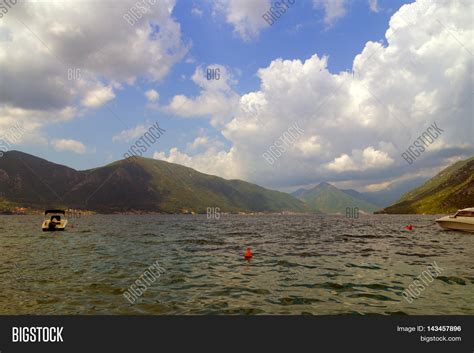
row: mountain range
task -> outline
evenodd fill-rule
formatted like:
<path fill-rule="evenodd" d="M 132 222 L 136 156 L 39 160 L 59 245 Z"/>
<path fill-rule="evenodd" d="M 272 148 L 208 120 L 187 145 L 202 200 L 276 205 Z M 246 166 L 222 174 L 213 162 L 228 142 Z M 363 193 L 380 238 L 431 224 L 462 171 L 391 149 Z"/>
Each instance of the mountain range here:
<path fill-rule="evenodd" d="M 426 213 L 430 214 L 449 213 L 461 208 L 474 207 L 474 157 L 453 164 L 422 185 L 404 194 L 396 203 L 381 210 L 381 204 L 395 198 L 396 192 L 406 187 L 406 183 L 380 193 L 362 193 L 355 190 L 341 190 L 328 183 L 322 183 L 310 189 L 300 189 L 290 194 L 268 189 L 240 180 L 228 180 L 215 176 L 205 174 L 184 166 L 159 160 L 138 157 L 131 159 L 117 161 L 102 167 L 80 171 L 18 151 L 8 151 L 0 159 L 0 213 L 8 213 L 17 208 L 24 207 L 33 209 L 58 208 L 64 209 L 69 208 L 88 210 L 104 213 L 135 212 L 190 213 L 206 213 L 208 208 L 219 207 L 221 212 L 303 212 L 345 214 L 348 208 L 357 208 L 363 213 Z"/>
<path fill-rule="evenodd" d="M 138 158 L 118 161 L 102 167 L 84 171 L 78 171 L 19 151 L 8 151 L 0 160 L 0 208 L 9 209 L 13 206 L 29 207 L 34 209 L 55 208 L 72 208 L 85 209 L 104 213 L 125 212 L 137 210 L 149 212 L 178 213 L 205 213 L 208 208 L 219 207 L 221 212 L 269 212 L 292 211 L 301 212 L 308 211 L 307 206 L 301 201 L 286 193 L 266 189 L 257 185 L 239 180 L 228 180 L 215 176 L 203 174 L 187 167 L 154 159 Z"/>

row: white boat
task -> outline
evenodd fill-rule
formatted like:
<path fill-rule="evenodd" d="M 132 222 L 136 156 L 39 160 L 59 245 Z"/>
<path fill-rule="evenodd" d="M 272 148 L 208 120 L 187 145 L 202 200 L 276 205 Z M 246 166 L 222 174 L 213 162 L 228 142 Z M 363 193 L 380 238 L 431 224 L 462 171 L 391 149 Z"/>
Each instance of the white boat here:
<path fill-rule="evenodd" d="M 474 208 L 466 208 L 458 211 L 452 216 L 447 216 L 440 218 L 436 220 L 437 224 L 441 226 L 443 229 L 452 230 L 456 230 L 470 232 L 474 232 Z"/>
<path fill-rule="evenodd" d="M 43 231 L 64 231 L 66 227 L 68 222 L 66 218 L 65 217 L 65 211 L 61 210 L 46 210 L 45 213 L 45 220 L 43 221 L 42 228 Z"/>

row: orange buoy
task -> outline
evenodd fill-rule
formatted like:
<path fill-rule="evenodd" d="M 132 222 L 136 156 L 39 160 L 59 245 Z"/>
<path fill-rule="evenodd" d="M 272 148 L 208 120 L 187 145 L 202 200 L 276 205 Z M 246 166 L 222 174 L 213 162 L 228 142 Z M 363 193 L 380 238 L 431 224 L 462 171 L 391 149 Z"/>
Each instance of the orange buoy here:
<path fill-rule="evenodd" d="M 253 256 L 251 251 L 250 248 L 247 248 L 247 250 L 245 254 L 245 259 L 251 259 L 252 257 Z"/>
<path fill-rule="evenodd" d="M 410 232 L 413 228 L 414 227 L 410 224 L 406 226 L 405 229 L 410 230 Z"/>

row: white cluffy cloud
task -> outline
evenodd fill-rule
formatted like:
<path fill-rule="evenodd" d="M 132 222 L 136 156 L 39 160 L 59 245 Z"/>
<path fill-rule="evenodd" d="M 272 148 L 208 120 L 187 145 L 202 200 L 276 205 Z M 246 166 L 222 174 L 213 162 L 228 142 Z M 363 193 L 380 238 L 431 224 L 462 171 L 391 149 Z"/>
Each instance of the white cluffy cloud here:
<path fill-rule="evenodd" d="M 260 89 L 246 93 L 238 99 L 232 115 L 220 129 L 230 148 L 210 148 L 201 153 L 191 155 L 174 148 L 167 153 L 160 152 L 155 157 L 187 165 L 202 171 L 229 177 L 249 180 L 269 186 L 284 186 L 309 184 L 323 180 L 336 181 L 362 180 L 374 184 L 411 173 L 416 169 L 443 167 L 449 159 L 466 156 L 474 152 L 472 138 L 474 134 L 472 96 L 474 78 L 472 68 L 473 39 L 474 34 L 471 16 L 474 4 L 469 0 L 436 2 L 425 0 L 419 0 L 414 3 L 402 6 L 391 18 L 386 34 L 386 45 L 370 41 L 353 60 L 353 72 L 331 73 L 328 69 L 328 58 L 316 54 L 305 60 L 273 60 L 267 67 L 259 69 Z M 305 132 L 297 144 L 288 149 L 278 162 L 270 166 L 263 162 L 262 153 L 294 122 L 298 124 Z M 445 131 L 413 165 L 409 166 L 400 156 L 427 127 L 434 122 Z M 233 105 L 237 98 L 230 94 L 228 107 Z M 447 146 L 439 150 L 435 146 Z M 223 106 L 226 97 L 221 97 Z"/>
<path fill-rule="evenodd" d="M 201 117 L 210 116 L 212 125 L 217 126 L 229 121 L 238 104 L 239 96 L 231 87 L 235 82 L 233 76 L 227 68 L 221 65 L 213 64 L 205 68 L 201 67 L 196 68 L 195 72 L 192 77 L 192 81 L 201 88 L 200 94 L 195 97 L 189 97 L 182 95 L 178 95 L 174 96 L 168 106 L 163 108 L 167 111 L 182 117 Z M 211 69 L 215 76 L 211 79 L 207 79 L 207 69 Z"/>
<path fill-rule="evenodd" d="M 178 150 L 176 147 L 170 149 L 168 155 L 164 152 L 155 152 L 153 158 L 179 164 L 185 165 L 208 174 L 215 175 L 230 179 L 235 177 L 236 175 L 240 175 L 239 164 L 235 159 L 235 151 L 231 148 L 229 152 L 223 151 L 218 151 L 212 148 L 208 149 L 204 152 L 197 155 L 191 156 Z"/>
<path fill-rule="evenodd" d="M 344 154 L 336 158 L 325 166 L 329 170 L 337 172 L 358 171 L 363 171 L 375 168 L 375 169 L 389 166 L 393 164 L 394 160 L 385 152 L 376 150 L 372 147 L 368 147 L 362 151 L 358 150 L 353 151 L 353 155 L 351 158 L 348 154 Z"/>
<path fill-rule="evenodd" d="M 228 23 L 234 27 L 234 32 L 244 40 L 248 41 L 258 36 L 260 30 L 268 26 L 266 22 L 263 20 L 262 15 L 270 9 L 271 5 L 270 0 L 214 0 L 215 8 L 218 13 L 224 14 L 227 23 Z"/>
<path fill-rule="evenodd" d="M 149 10 L 132 26 L 123 18 L 137 1 L 131 0 L 113 2 L 100 1 L 91 6 L 85 6 L 85 2 L 73 0 L 56 1 L 18 2 L 0 22 L 0 80 L 1 84 L 0 105 L 0 125 L 14 116 L 20 117 L 25 125 L 29 124 L 32 133 L 39 136 L 44 125 L 79 116 L 89 109 L 99 108 L 115 98 L 115 91 L 125 84 L 133 85 L 140 76 L 152 81 L 161 80 L 184 55 L 187 49 L 181 40 L 180 25 L 171 17 L 176 0 L 162 0 L 149 3 Z"/>
<path fill-rule="evenodd" d="M 380 11 L 379 4 L 378 5 L 378 0 L 368 0 L 369 4 L 369 7 L 371 11 L 376 13 Z"/>
<path fill-rule="evenodd" d="M 121 131 L 121 132 L 113 136 L 112 140 L 115 142 L 130 142 L 135 140 L 142 136 L 145 132 L 147 132 L 150 126 L 147 126 L 143 124 L 139 124 L 139 125 L 129 129 Z"/>
<path fill-rule="evenodd" d="M 193 142 L 188 144 L 188 149 L 193 150 L 195 150 L 203 146 L 207 146 L 209 143 L 209 138 L 206 136 L 198 136 Z"/>
<path fill-rule="evenodd" d="M 55 150 L 62 152 L 67 151 L 72 152 L 78 154 L 85 154 L 87 150 L 86 146 L 82 143 L 79 141 L 71 139 L 55 139 L 50 143 L 54 146 Z"/>
<path fill-rule="evenodd" d="M 91 89 L 85 93 L 84 97 L 81 102 L 84 107 L 91 108 L 97 108 L 105 104 L 109 101 L 115 98 L 115 95 L 111 86 L 103 87 L 105 86 L 100 86 L 94 89 Z"/>
<path fill-rule="evenodd" d="M 269 25 L 262 16 L 268 13 L 271 9 L 276 13 L 283 11 L 282 9 L 288 9 L 291 3 L 284 3 L 280 2 L 279 8 L 275 9 L 275 2 L 268 0 L 214 0 L 215 14 L 223 14 L 227 23 L 233 26 L 235 32 L 239 37 L 245 41 L 249 41 L 257 37 L 262 29 L 269 27 Z M 327 26 L 331 26 L 340 18 L 344 17 L 347 12 L 346 6 L 347 0 L 313 0 L 313 5 L 315 9 L 322 9 L 324 12 L 324 22 Z"/>
<path fill-rule="evenodd" d="M 324 23 L 329 26 L 333 25 L 336 20 L 345 16 L 347 11 L 345 7 L 346 0 L 313 0 L 314 8 L 320 8 L 324 9 L 325 15 L 324 19 Z"/>
<path fill-rule="evenodd" d="M 156 90 L 152 89 L 151 89 L 147 91 L 146 90 L 145 95 L 148 101 L 152 103 L 157 101 L 159 98 L 159 94 Z"/>
<path fill-rule="evenodd" d="M 194 7 L 191 9 L 191 13 L 196 16 L 201 17 L 202 17 L 202 16 L 204 12 L 204 11 L 196 7 Z"/>

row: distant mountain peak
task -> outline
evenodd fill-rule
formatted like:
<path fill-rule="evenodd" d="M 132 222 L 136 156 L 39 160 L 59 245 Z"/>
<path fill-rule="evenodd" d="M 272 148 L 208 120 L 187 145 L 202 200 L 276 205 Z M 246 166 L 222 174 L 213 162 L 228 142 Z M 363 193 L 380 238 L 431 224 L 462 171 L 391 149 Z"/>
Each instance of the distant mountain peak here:
<path fill-rule="evenodd" d="M 355 197 L 338 189 L 338 188 L 331 184 L 326 182 L 322 182 L 310 189 L 300 189 L 292 193 L 292 195 L 306 202 L 310 208 L 314 211 L 328 213 L 345 214 L 347 209 L 357 207 L 359 210 L 370 213 L 380 208 L 360 198 Z"/>

